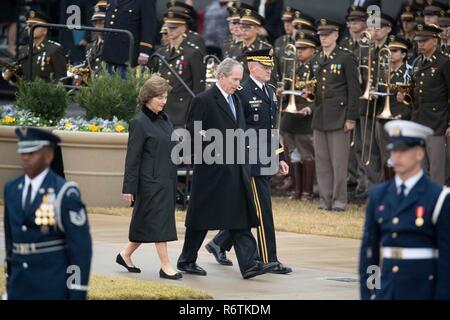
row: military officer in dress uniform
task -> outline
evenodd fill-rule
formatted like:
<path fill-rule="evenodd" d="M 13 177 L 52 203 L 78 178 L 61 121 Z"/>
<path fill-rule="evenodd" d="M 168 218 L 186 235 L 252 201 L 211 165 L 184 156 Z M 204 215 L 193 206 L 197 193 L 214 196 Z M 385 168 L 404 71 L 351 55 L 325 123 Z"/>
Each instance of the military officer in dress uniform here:
<path fill-rule="evenodd" d="M 340 45 L 354 53 L 357 59 L 359 65 L 367 65 L 368 57 L 368 50 L 360 47 L 360 43 L 363 32 L 367 30 L 367 12 L 363 7 L 357 6 L 352 6 L 348 9 L 348 13 L 346 18 L 349 35 L 341 40 Z M 367 185 L 365 168 L 361 160 L 362 144 L 362 136 L 360 119 L 355 120 L 355 128 L 352 133 L 352 140 L 353 144 L 351 148 L 350 148 L 348 172 L 348 184 L 356 187 L 351 193 L 354 198 L 364 197 L 366 194 Z M 362 88 L 367 80 L 367 73 L 365 69 L 360 69 L 360 83 Z M 365 101 L 360 101 L 360 105 L 364 103 L 365 108 Z"/>
<path fill-rule="evenodd" d="M 99 74 L 102 69 L 102 61 L 101 56 L 103 48 L 104 40 L 104 35 L 102 32 L 98 32 L 95 39 L 88 44 L 86 48 L 86 61 L 87 65 L 91 71 L 94 75 Z M 93 23 L 95 28 L 103 29 L 105 22 L 107 1 L 99 1 L 94 8 L 94 13 L 91 19 Z"/>
<path fill-rule="evenodd" d="M 419 55 L 414 62 L 412 68 L 413 73 L 412 80 L 414 84 L 413 97 L 412 121 L 428 126 L 434 130 L 434 135 L 428 139 L 426 150 L 429 169 L 429 173 L 432 179 L 441 185 L 445 184 L 446 158 L 445 150 L 446 138 L 450 136 L 450 106 L 449 102 L 450 78 L 450 60 L 446 55 L 442 54 L 438 45 L 440 29 L 435 26 L 418 24 L 416 28 L 416 37 L 415 39 L 418 43 Z M 400 94 L 399 99 L 401 103 L 403 97 Z"/>
<path fill-rule="evenodd" d="M 353 53 L 341 47 L 337 46 L 340 24 L 331 20 L 321 19 L 318 24 L 318 31 L 322 48 L 312 60 L 312 66 L 316 81 L 315 93 L 315 99 L 312 122 L 317 178 L 320 197 L 320 209 L 325 210 L 344 211 L 347 204 L 347 178 L 350 136 L 350 131 L 354 129 L 354 125 L 358 115 L 359 97 L 361 95 L 356 58 Z"/>
<path fill-rule="evenodd" d="M 78 187 L 74 182 L 67 182 L 49 168 L 54 156 L 54 148 L 61 141 L 58 137 L 44 130 L 33 128 L 17 128 L 15 132 L 19 140 L 17 151 L 20 155 L 25 175 L 8 182 L 5 187 L 4 195 L 5 205 L 4 220 L 6 255 L 6 286 L 7 298 L 12 300 L 23 299 L 86 299 L 92 253 L 92 246 L 86 209 L 82 201 Z"/>
<path fill-rule="evenodd" d="M 364 231 L 360 252 L 360 291 L 362 299 L 392 300 L 435 299 L 450 299 L 450 275 L 448 271 L 450 266 L 450 189 L 444 189 L 426 176 L 421 167 L 421 162 L 425 156 L 425 140 L 434 133 L 430 128 L 410 121 L 394 120 L 385 124 L 390 142 L 388 146 L 396 175 L 394 179 L 374 186 L 370 192 L 366 212 Z"/>
<path fill-rule="evenodd" d="M 382 111 L 384 102 L 384 97 L 371 95 L 369 101 L 364 100 L 362 106 L 360 103 L 360 118 L 362 133 L 362 160 L 365 166 L 367 181 L 367 188 L 370 189 L 372 185 L 383 180 L 381 153 L 381 145 L 375 132 L 377 116 Z M 387 67 L 389 63 L 384 48 L 387 48 L 389 34 L 390 34 L 395 23 L 392 17 L 382 13 L 380 20 L 380 28 L 371 29 L 373 42 L 371 52 L 371 81 L 375 91 L 384 92 L 385 88 L 379 84 L 386 81 Z M 383 64 L 383 60 L 388 63 Z"/>
<path fill-rule="evenodd" d="M 413 49 L 408 50 L 408 58 L 407 62 L 411 65 L 417 55 L 417 45 L 414 40 L 415 34 L 414 30 L 416 25 L 415 20 L 415 12 L 412 11 L 411 7 L 407 6 L 400 16 L 401 22 L 401 30 L 397 35 L 407 40 L 408 40 Z"/>
<path fill-rule="evenodd" d="M 390 107 L 392 118 L 382 119 L 378 119 L 376 125 L 376 138 L 379 143 L 381 157 L 382 169 L 384 173 L 384 179 L 387 180 L 393 177 L 393 169 L 388 163 L 390 156 L 388 149 L 387 151 L 388 139 L 388 135 L 384 128 L 385 123 L 393 119 L 409 120 L 411 117 L 411 98 L 401 103 L 396 100 L 398 89 L 395 87 L 390 89 L 392 97 L 389 97 Z M 412 49 L 409 41 L 398 36 L 391 35 L 389 38 L 388 48 L 391 52 L 390 66 L 391 70 L 390 75 L 390 83 L 393 85 L 411 85 L 411 81 L 412 71 L 411 66 L 407 64 L 408 51 Z M 406 90 L 410 92 L 409 88 L 404 88 L 402 91 Z"/>
<path fill-rule="evenodd" d="M 147 64 L 150 56 L 153 52 L 157 33 L 156 0 L 108 0 L 108 3 L 105 20 L 105 27 L 107 28 L 128 30 L 134 35 L 134 55 L 130 60 L 131 67 Z M 107 66 L 109 73 L 118 72 L 122 78 L 126 78 L 126 64 L 128 60 L 130 42 L 129 37 L 123 34 L 105 33 L 104 49 L 102 55 L 103 60 L 108 64 Z"/>
<path fill-rule="evenodd" d="M 168 34 L 169 44 L 158 49 L 157 53 L 161 54 L 189 87 L 195 95 L 205 90 L 205 67 L 203 61 L 203 56 L 199 49 L 193 45 L 188 45 L 183 35 L 185 30 L 186 18 L 184 15 L 169 11 L 164 18 L 164 26 L 168 28 Z M 152 69 L 163 77 L 168 80 L 173 89 L 169 94 L 165 110 L 175 127 L 183 127 L 185 126 L 188 109 L 192 97 L 166 66 L 160 60 L 157 65 L 153 63 Z"/>
<path fill-rule="evenodd" d="M 3 78 L 8 81 L 15 83 L 17 82 L 17 76 L 21 77 L 25 80 L 29 81 L 37 77 L 49 80 L 58 80 L 61 78 L 66 77 L 67 73 L 66 59 L 61 45 L 47 38 L 48 29 L 44 28 L 35 28 L 33 34 L 32 70 L 29 69 L 29 61 L 30 57 L 28 45 L 23 46 L 19 51 L 17 68 L 15 70 L 7 69 L 3 72 Z M 49 23 L 49 19 L 43 12 L 31 10 L 27 14 L 27 25 L 29 29 L 32 25 Z"/>
<path fill-rule="evenodd" d="M 197 33 L 190 22 L 195 21 L 197 17 L 196 18 L 196 13 L 193 7 L 183 2 L 179 1 L 169 1 L 167 4 L 168 12 L 172 12 L 180 14 L 185 15 L 187 20 L 185 34 L 183 35 L 186 39 L 187 44 L 196 47 L 201 51 L 202 55 L 206 55 L 207 52 L 205 42 L 201 35 Z"/>
<path fill-rule="evenodd" d="M 293 13 L 297 10 L 290 7 L 286 7 L 284 13 L 283 11 L 282 19 L 284 27 L 285 34 L 276 39 L 274 44 L 275 52 L 275 56 L 280 59 L 284 52 L 285 48 L 287 44 L 295 44 L 294 31 L 294 27 L 292 23 L 293 21 Z"/>
<path fill-rule="evenodd" d="M 291 273 L 292 269 L 279 262 L 277 256 L 275 230 L 273 219 L 270 181 L 272 176 L 278 172 L 285 176 L 288 172 L 289 168 L 282 155 L 279 162 L 274 171 L 274 162 L 266 164 L 259 158 L 261 139 L 266 138 L 267 158 L 274 154 L 276 158 L 283 151 L 279 144 L 273 145 L 273 130 L 276 130 L 278 111 L 275 87 L 269 84 L 272 69 L 274 65 L 272 48 L 268 49 L 258 50 L 246 53 L 246 59 L 250 73 L 249 78 L 242 83 L 242 89 L 238 92 L 243 108 L 247 130 L 252 129 L 256 130 L 257 138 L 254 145 L 248 147 L 259 154 L 256 163 L 250 163 L 253 198 L 255 203 L 259 220 L 258 233 L 258 245 L 260 257 L 264 263 L 277 263 L 276 267 L 269 272 L 279 274 Z M 231 234 L 227 231 L 220 231 L 218 235 L 206 245 L 207 250 L 213 254 L 218 262 L 223 264 L 227 260 L 224 251 L 228 251 L 232 248 Z M 266 131 L 266 136 L 262 131 Z"/>
<path fill-rule="evenodd" d="M 438 1 L 434 0 L 427 0 L 427 5 L 424 7 L 423 12 L 424 20 L 424 24 L 429 25 L 431 24 L 438 25 L 438 21 L 440 14 L 441 11 L 447 11 L 448 7 L 447 5 Z"/>
<path fill-rule="evenodd" d="M 356 54 L 359 47 L 359 42 L 362 32 L 368 28 L 366 23 L 367 19 L 367 14 L 366 10 L 362 7 L 358 6 L 351 6 L 348 10 L 346 20 L 349 32 L 349 36 L 343 38 L 340 42 L 340 46 L 348 49 Z"/>
<path fill-rule="evenodd" d="M 239 24 L 240 22 L 240 10 L 237 6 L 233 5 L 228 7 L 229 18 L 227 18 L 230 35 L 228 39 L 225 42 L 222 47 L 222 60 L 229 57 L 235 59 L 238 58 L 230 56 L 230 52 L 234 47 L 238 45 L 241 40 L 241 32 Z"/>
<path fill-rule="evenodd" d="M 294 199 L 305 200 L 311 200 L 313 196 L 315 177 L 315 168 L 313 138 L 313 131 L 311 127 L 313 103 L 314 97 L 295 97 L 295 110 L 285 110 L 282 115 L 280 127 L 282 134 L 284 143 L 291 152 L 296 149 L 300 154 L 301 162 L 292 163 L 294 167 L 295 189 Z M 296 89 L 301 90 L 305 88 L 299 86 L 300 82 L 311 81 L 314 75 L 310 65 L 310 62 L 314 55 L 316 48 L 320 45 L 318 37 L 300 32 L 297 36 L 295 44 L 297 56 L 295 76 Z M 293 97 L 288 97 L 288 106 L 290 101 Z"/>
<path fill-rule="evenodd" d="M 240 21 L 241 37 L 242 41 L 240 42 L 238 46 L 234 47 L 230 50 L 230 57 L 234 57 L 244 65 L 244 80 L 248 77 L 249 73 L 246 62 L 245 58 L 247 53 L 257 50 L 268 49 L 273 48 L 270 44 L 262 40 L 258 36 L 258 31 L 264 23 L 264 18 L 254 11 L 250 9 L 245 9 L 241 11 Z M 271 83 L 275 85 L 277 82 L 277 75 L 272 73 L 272 79 Z"/>

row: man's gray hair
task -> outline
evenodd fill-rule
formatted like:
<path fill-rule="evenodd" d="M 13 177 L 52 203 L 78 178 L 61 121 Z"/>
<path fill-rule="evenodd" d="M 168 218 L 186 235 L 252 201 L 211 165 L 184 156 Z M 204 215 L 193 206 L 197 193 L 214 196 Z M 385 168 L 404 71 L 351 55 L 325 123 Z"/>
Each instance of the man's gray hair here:
<path fill-rule="evenodd" d="M 231 58 L 225 58 L 218 66 L 216 72 L 216 77 L 218 80 L 221 74 L 222 74 L 226 77 L 228 77 L 231 73 L 234 67 L 238 66 L 241 68 L 243 68 L 242 64 L 236 60 Z"/>

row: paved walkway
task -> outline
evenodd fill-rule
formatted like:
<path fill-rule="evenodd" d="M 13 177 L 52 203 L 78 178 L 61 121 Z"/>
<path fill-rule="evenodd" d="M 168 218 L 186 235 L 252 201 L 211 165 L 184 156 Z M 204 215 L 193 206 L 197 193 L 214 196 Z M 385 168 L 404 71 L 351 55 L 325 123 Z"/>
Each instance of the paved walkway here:
<path fill-rule="evenodd" d="M 130 217 L 125 217 L 102 215 L 91 215 L 90 219 L 94 242 L 93 274 L 97 274 L 117 276 L 124 276 L 137 279 L 174 283 L 204 290 L 208 292 L 216 299 L 358 299 L 357 264 L 359 241 L 355 240 L 280 232 L 277 235 L 279 259 L 285 264 L 293 268 L 294 272 L 289 275 L 268 274 L 248 280 L 243 280 L 238 270 L 236 257 L 233 252 L 229 254 L 235 265 L 231 267 L 221 266 L 216 263 L 213 257 L 203 247 L 199 253 L 198 264 L 207 270 L 208 276 L 204 277 L 185 275 L 182 281 L 163 280 L 159 278 L 159 270 L 160 266 L 154 245 L 146 244 L 139 248 L 134 257 L 134 263 L 142 269 L 142 274 L 130 274 L 114 262 L 117 254 L 123 248 L 127 241 L 128 228 Z M 171 261 L 175 264 L 182 247 L 184 236 L 184 224 L 178 224 L 178 231 L 179 241 L 169 243 L 169 250 Z M 0 213 L 0 242 L 3 244 L 3 219 Z M 0 262 L 4 257 L 4 249 L 2 244 L 0 248 Z M 209 232 L 208 241 L 216 232 Z"/>

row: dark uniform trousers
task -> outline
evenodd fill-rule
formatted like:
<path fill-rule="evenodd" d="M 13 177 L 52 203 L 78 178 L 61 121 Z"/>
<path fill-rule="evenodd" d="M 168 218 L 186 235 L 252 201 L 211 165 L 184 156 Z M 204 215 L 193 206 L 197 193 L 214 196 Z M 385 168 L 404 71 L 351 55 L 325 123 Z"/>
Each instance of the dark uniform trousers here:
<path fill-rule="evenodd" d="M 255 203 L 259 224 L 257 229 L 258 237 L 258 245 L 260 258 L 265 263 L 278 261 L 276 249 L 276 244 L 275 229 L 273 219 L 271 196 L 271 175 L 263 175 L 261 170 L 262 166 L 259 160 L 258 163 L 251 166 L 251 183 L 254 205 Z M 243 105 L 247 128 L 257 129 L 264 129 L 269 130 L 275 128 L 277 110 L 275 94 L 272 87 L 266 85 L 269 96 L 261 90 L 250 77 L 242 85 L 243 89 L 238 93 Z M 230 251 L 233 244 L 230 231 L 222 230 L 215 236 L 213 241 L 224 250 Z M 271 141 L 268 141 L 268 150 L 272 149 Z"/>
<path fill-rule="evenodd" d="M 234 247 L 241 273 L 243 273 L 252 267 L 258 258 L 257 245 L 255 240 L 249 228 L 244 230 L 230 230 L 218 232 L 224 237 L 226 236 L 229 243 L 229 248 Z M 194 230 L 190 227 L 186 228 L 185 239 L 182 252 L 178 260 L 178 264 L 185 264 L 195 262 L 198 256 L 198 252 L 204 240 L 208 230 Z"/>
<path fill-rule="evenodd" d="M 450 89 L 450 59 L 445 55 L 441 53 L 438 48 L 428 61 L 424 61 L 423 57 L 419 56 L 415 61 L 413 65 L 414 96 L 414 100 L 412 112 L 412 121 L 428 126 L 434 130 L 434 135 L 427 140 L 427 160 L 429 167 L 429 173 L 432 179 L 441 185 L 445 184 L 446 174 L 446 151 L 445 146 L 446 142 L 445 131 L 449 127 L 450 119 L 449 91 Z"/>

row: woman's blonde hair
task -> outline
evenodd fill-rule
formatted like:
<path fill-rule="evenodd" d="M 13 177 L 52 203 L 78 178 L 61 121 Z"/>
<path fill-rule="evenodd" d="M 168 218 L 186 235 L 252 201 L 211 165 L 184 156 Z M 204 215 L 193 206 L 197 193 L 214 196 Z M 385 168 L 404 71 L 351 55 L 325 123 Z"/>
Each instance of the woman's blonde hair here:
<path fill-rule="evenodd" d="M 145 104 L 151 99 L 155 97 L 160 96 L 167 92 L 168 94 L 172 88 L 167 80 L 157 75 L 152 75 L 144 84 L 141 88 L 139 92 L 139 99 L 141 103 Z"/>

